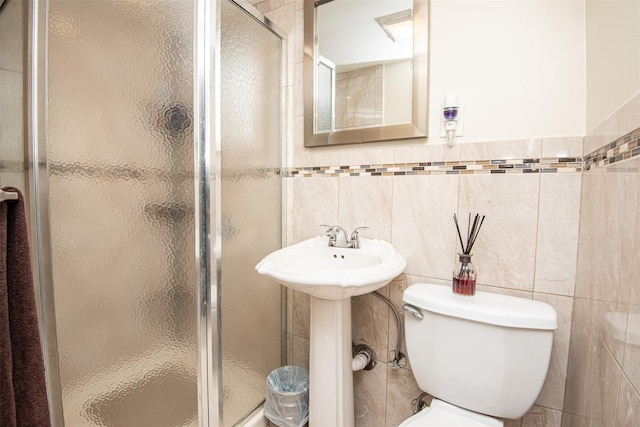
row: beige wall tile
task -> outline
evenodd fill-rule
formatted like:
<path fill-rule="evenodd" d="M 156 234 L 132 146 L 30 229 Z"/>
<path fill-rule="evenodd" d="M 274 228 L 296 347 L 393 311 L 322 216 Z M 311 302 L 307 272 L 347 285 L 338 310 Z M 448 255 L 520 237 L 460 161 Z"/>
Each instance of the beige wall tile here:
<path fill-rule="evenodd" d="M 636 218 L 635 233 L 633 233 L 636 238 L 635 240 L 635 247 L 630 253 L 637 254 L 640 249 L 640 240 L 636 237 L 640 235 L 640 187 L 638 190 L 638 199 L 636 213 Z M 630 286 L 629 301 L 632 305 L 640 306 L 640 286 Z M 628 270 L 632 277 L 640 277 L 640 263 L 634 262 L 633 261 L 632 266 L 633 267 Z"/>
<path fill-rule="evenodd" d="M 408 265 L 405 273 L 445 279 L 450 278 L 455 264 L 455 253 L 459 250 L 453 218 L 453 213 L 457 211 L 458 197 L 458 178 L 454 176 L 399 176 L 393 178 L 393 229 L 392 244 L 407 259 Z"/>
<path fill-rule="evenodd" d="M 578 247 L 578 260 L 576 278 L 575 296 L 583 299 L 583 308 L 589 310 L 594 287 L 596 283 L 606 280 L 606 268 L 600 268 L 601 253 L 600 252 L 601 244 L 604 234 L 601 230 L 600 220 L 606 213 L 606 209 L 600 201 L 603 190 L 602 181 L 600 177 L 601 171 L 582 174 L 582 186 L 581 191 L 582 195 L 579 238 Z"/>
<path fill-rule="evenodd" d="M 560 411 L 534 405 L 522 419 L 521 427 L 561 427 L 562 412 Z"/>
<path fill-rule="evenodd" d="M 354 389 L 358 391 L 354 394 L 355 419 L 355 427 L 384 427 L 385 423 L 386 403 L 387 403 L 386 388 L 387 377 L 386 364 L 380 363 L 377 367 L 372 370 L 366 371 L 359 371 L 354 373 Z"/>
<path fill-rule="evenodd" d="M 398 342 L 398 334 L 400 334 L 400 351 L 405 357 L 405 363 L 404 367 L 410 369 L 408 359 L 406 355 L 406 346 L 404 334 L 404 313 L 402 309 L 403 303 L 401 299 L 403 292 L 407 285 L 407 276 L 404 273 L 392 281 L 388 286 L 389 293 L 388 297 L 392 305 L 395 307 L 398 314 L 400 324 L 398 327 L 398 320 L 392 310 L 388 310 L 388 317 L 389 331 L 388 340 L 389 350 L 385 360 L 392 361 L 395 357 L 400 361 L 401 358 L 397 358 L 396 353 Z"/>
<path fill-rule="evenodd" d="M 270 11 L 265 13 L 265 16 L 273 21 L 280 30 L 285 32 L 288 40 L 294 40 L 296 33 L 296 9 L 295 2 L 291 0 L 279 0 L 270 7 Z M 286 76 L 291 76 L 287 78 L 287 84 L 293 83 L 288 81 L 288 79 L 294 77 L 294 70 L 296 54 L 296 48 L 295 43 L 291 42 L 286 44 L 286 65 L 288 69 L 286 71 Z"/>
<path fill-rule="evenodd" d="M 286 345 L 287 349 L 286 360 L 288 365 L 292 365 L 294 364 L 293 359 L 293 336 L 291 333 L 287 333 L 287 341 Z"/>
<path fill-rule="evenodd" d="M 308 294 L 296 291 L 292 291 L 293 307 L 293 334 L 299 337 L 309 339 L 310 337 L 310 297 Z"/>
<path fill-rule="evenodd" d="M 571 345 L 571 352 L 567 372 L 567 379 L 563 410 L 565 417 L 569 414 L 586 418 L 589 404 L 589 395 L 587 374 L 590 367 L 590 362 L 592 350 L 592 342 L 594 335 L 585 312 L 578 306 L 574 305 L 572 320 Z M 579 425 L 575 419 L 570 425 Z"/>
<path fill-rule="evenodd" d="M 388 361 L 389 345 L 389 326 L 388 315 L 389 307 L 381 300 L 375 296 L 370 294 L 352 298 L 351 302 L 352 310 L 352 342 L 357 345 L 362 344 L 371 346 L 375 352 L 379 361 L 384 362 Z"/>
<path fill-rule="evenodd" d="M 472 260 L 478 272 L 478 283 L 523 290 L 532 290 L 534 283 L 534 265 L 536 232 L 538 209 L 539 176 L 514 174 L 510 176 L 474 175 L 465 175 L 460 177 L 460 198 L 457 215 L 463 219 L 470 212 L 474 214 L 478 212 L 486 217 L 478 238 L 472 251 L 474 255 Z"/>
<path fill-rule="evenodd" d="M 640 125 L 638 118 L 640 115 L 640 94 L 633 97 L 615 114 L 617 130 L 620 136 L 624 135 L 638 128 Z"/>
<path fill-rule="evenodd" d="M 310 344 L 308 339 L 303 338 L 293 335 L 292 338 L 293 342 L 292 347 L 292 364 L 303 367 L 309 369 L 309 354 Z"/>
<path fill-rule="evenodd" d="M 388 378 L 387 387 L 386 427 L 395 427 L 408 418 L 413 414 L 412 401 L 418 397 L 422 392 L 416 382 L 412 372 L 407 369 L 393 369 L 388 366 L 387 371 Z"/>
<path fill-rule="evenodd" d="M 295 180 L 291 179 L 286 179 L 283 183 L 283 192 L 285 215 L 283 219 L 284 224 L 283 231 L 285 233 L 283 236 L 283 242 L 285 246 L 293 244 L 294 230 L 294 208 L 295 210 L 294 197 L 295 192 L 294 189 Z"/>
<path fill-rule="evenodd" d="M 522 418 L 517 420 L 507 419 L 504 420 L 504 427 L 560 427 L 563 412 L 539 406 L 534 405 Z"/>
<path fill-rule="evenodd" d="M 293 317 L 294 319 L 293 312 L 293 290 L 286 288 L 287 309 L 286 330 L 287 334 L 293 334 Z"/>
<path fill-rule="evenodd" d="M 617 393 L 621 377 L 621 373 L 613 358 L 593 329 L 589 326 L 589 322 L 580 310 L 575 310 L 574 315 L 574 324 L 579 323 L 578 328 L 574 327 L 572 333 L 572 342 L 576 348 L 572 351 L 572 356 L 570 360 L 564 411 L 575 414 L 592 422 L 596 425 L 609 425 L 614 418 L 617 404 Z"/>
<path fill-rule="evenodd" d="M 541 175 L 540 180 L 540 193 L 535 274 L 535 291 L 572 296 L 574 292 L 577 257 L 577 249 L 579 229 L 581 176 L 577 174 L 556 174 L 552 175 Z"/>
<path fill-rule="evenodd" d="M 573 299 L 570 297 L 537 293 L 534 294 L 534 299 L 551 305 L 556 311 L 558 318 L 559 328 L 554 332 L 553 345 L 549 369 L 545 383 L 541 392 L 536 402 L 537 405 L 562 411 L 565 389 L 570 342 L 571 322 Z"/>
<path fill-rule="evenodd" d="M 625 346 L 623 369 L 628 378 L 629 382 L 638 390 L 640 390 L 640 305 L 632 304 L 630 306 L 627 323 Z"/>
<path fill-rule="evenodd" d="M 522 419 L 512 420 L 514 419 L 504 419 L 504 427 L 521 427 L 522 425 Z"/>
<path fill-rule="evenodd" d="M 635 427 L 640 425 L 640 396 L 637 391 L 624 377 L 620 384 L 617 406 L 617 410 L 615 422 L 615 427 Z"/>
<path fill-rule="evenodd" d="M 300 114 L 296 114 L 294 118 L 295 122 L 295 141 L 293 153 L 294 153 L 294 166 L 337 166 L 340 162 L 340 152 L 338 148 L 334 147 L 327 147 L 305 148 L 303 144 L 304 138 L 304 116 Z"/>
<path fill-rule="evenodd" d="M 583 138 L 579 137 L 559 137 L 555 138 L 544 138 L 542 141 L 542 158 L 557 157 L 582 157 L 582 152 Z"/>
<path fill-rule="evenodd" d="M 466 143 L 460 145 L 460 159 L 464 160 L 514 159 L 535 158 L 540 158 L 542 151 L 542 140 L 538 139 L 530 139 L 526 140 L 500 141 L 491 141 L 476 143 Z"/>
<path fill-rule="evenodd" d="M 304 104 L 304 90 L 302 82 L 303 80 L 303 63 L 296 63 L 294 66 L 294 71 L 295 75 L 293 88 L 294 92 L 294 99 L 293 110 L 290 110 L 290 116 L 295 116 L 303 118 Z M 291 145 L 289 146 L 293 146 L 293 141 L 303 141 L 297 138 L 293 140 Z"/>
<path fill-rule="evenodd" d="M 638 127 L 638 118 L 640 115 L 640 94 L 633 97 L 614 114 L 610 116 L 593 129 L 589 129 L 584 141 L 583 154 L 588 154 L 602 146 L 613 141 Z"/>
<path fill-rule="evenodd" d="M 294 185 L 293 239 L 296 243 L 309 238 L 323 234 L 325 230 L 319 225 L 324 224 L 332 225 L 338 223 L 338 210 L 339 178 L 318 177 L 320 178 L 294 178 Z"/>
<path fill-rule="evenodd" d="M 392 232 L 391 228 L 392 196 L 392 177 L 347 177 L 339 177 L 340 186 L 339 195 L 339 224 L 349 231 L 361 226 L 367 226 L 371 228 L 360 232 L 363 237 L 375 238 L 391 242 Z"/>
<path fill-rule="evenodd" d="M 628 310 L 628 304 L 603 301 L 599 299 L 592 299 L 591 306 L 590 319 L 597 333 L 599 334 L 605 345 L 618 363 L 622 363 L 625 347 L 625 337 L 627 328 Z"/>
<path fill-rule="evenodd" d="M 254 6 L 261 12 L 266 14 L 270 11 L 286 6 L 293 4 L 295 7 L 295 0 L 267 0 L 257 3 L 253 0 L 249 2 L 254 3 Z M 278 22 L 280 21 L 275 21 Z"/>
<path fill-rule="evenodd" d="M 294 44 L 295 44 L 296 54 L 294 59 L 296 64 L 303 62 L 304 52 L 303 46 L 304 44 L 304 14 L 303 10 L 304 0 L 296 0 L 296 34 Z"/>
<path fill-rule="evenodd" d="M 482 291 L 504 295 L 507 295 L 522 298 L 529 299 L 533 299 L 533 292 L 529 291 L 500 287 L 484 285 L 481 284 L 477 286 L 477 291 Z"/>
<path fill-rule="evenodd" d="M 394 145 L 387 143 L 374 143 L 372 144 L 367 144 L 367 149 L 365 150 L 358 146 L 349 145 L 345 146 L 340 149 L 340 156 L 339 165 L 360 165 L 383 164 L 393 162 Z"/>
<path fill-rule="evenodd" d="M 426 139 L 416 139 L 414 140 L 406 141 L 395 146 L 394 162 L 398 163 L 402 163 L 438 161 L 458 161 L 460 158 L 460 143 L 450 147 L 444 143 L 438 143 L 430 141 Z"/>

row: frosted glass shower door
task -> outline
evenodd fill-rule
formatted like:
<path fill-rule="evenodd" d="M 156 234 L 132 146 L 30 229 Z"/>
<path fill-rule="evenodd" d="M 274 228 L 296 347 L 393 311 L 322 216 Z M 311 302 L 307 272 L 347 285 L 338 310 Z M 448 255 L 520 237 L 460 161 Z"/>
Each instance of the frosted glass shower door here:
<path fill-rule="evenodd" d="M 221 6 L 221 79 L 220 83 L 221 133 L 221 216 L 222 262 L 221 266 L 222 372 L 224 394 L 223 419 L 225 426 L 231 426 L 265 400 L 266 376 L 281 363 L 281 288 L 255 272 L 254 267 L 265 254 L 281 247 L 282 200 L 280 171 L 281 161 L 281 109 L 282 39 L 267 27 L 233 3 L 225 0 Z"/>
<path fill-rule="evenodd" d="M 193 54 L 194 2 L 189 0 L 163 1 L 84 1 L 50 0 L 48 19 L 48 87 L 47 160 L 52 263 L 62 404 L 65 426 L 166 427 L 198 425 L 194 196 L 193 77 Z"/>

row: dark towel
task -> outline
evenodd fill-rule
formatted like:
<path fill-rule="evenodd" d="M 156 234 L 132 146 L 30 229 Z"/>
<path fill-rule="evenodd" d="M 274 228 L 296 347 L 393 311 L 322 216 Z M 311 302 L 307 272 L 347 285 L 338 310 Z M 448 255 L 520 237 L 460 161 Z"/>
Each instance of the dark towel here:
<path fill-rule="evenodd" d="M 19 200 L 0 202 L 0 426 L 5 427 L 48 427 L 50 423 L 44 367 L 39 331 L 27 231 L 24 201 L 22 194 L 15 188 L 7 187 L 2 190 L 19 193 Z"/>

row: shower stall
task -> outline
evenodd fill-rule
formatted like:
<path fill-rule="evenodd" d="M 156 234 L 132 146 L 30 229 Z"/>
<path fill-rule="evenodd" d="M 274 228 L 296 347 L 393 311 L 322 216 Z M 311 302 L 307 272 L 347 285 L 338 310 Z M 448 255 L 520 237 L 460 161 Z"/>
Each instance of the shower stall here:
<path fill-rule="evenodd" d="M 23 132 L 24 160 L 22 171 L 30 216 L 30 234 L 39 304 L 50 408 L 55 426 L 173 427 L 243 425 L 264 401 L 267 374 L 283 363 L 284 292 L 254 272 L 255 263 L 282 244 L 282 183 L 284 52 L 284 34 L 242 0 L 97 0 L 7 0 L 21 7 L 24 51 Z M 13 165 L 11 158 L 1 158 L 0 165 Z"/>

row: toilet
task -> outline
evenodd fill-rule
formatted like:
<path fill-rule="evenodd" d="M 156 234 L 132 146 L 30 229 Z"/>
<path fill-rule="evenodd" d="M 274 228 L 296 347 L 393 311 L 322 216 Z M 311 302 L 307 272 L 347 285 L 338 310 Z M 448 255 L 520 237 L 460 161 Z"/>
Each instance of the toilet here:
<path fill-rule="evenodd" d="M 436 426 L 503 427 L 503 418 L 520 419 L 535 402 L 545 381 L 550 359 L 554 330 L 558 327 L 556 311 L 550 305 L 533 300 L 478 291 L 474 296 L 455 295 L 449 286 L 426 284 L 413 284 L 403 294 L 405 317 L 405 334 L 408 357 L 418 386 L 433 397 L 431 405 L 404 421 L 399 427 Z"/>

